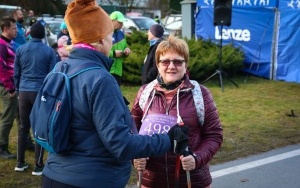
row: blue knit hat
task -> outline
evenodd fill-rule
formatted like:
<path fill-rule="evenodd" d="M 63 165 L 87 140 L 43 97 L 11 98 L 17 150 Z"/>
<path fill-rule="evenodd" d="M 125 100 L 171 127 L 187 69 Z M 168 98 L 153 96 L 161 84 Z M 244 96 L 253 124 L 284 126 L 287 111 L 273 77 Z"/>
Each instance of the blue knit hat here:
<path fill-rule="evenodd" d="M 62 22 L 60 26 L 60 30 L 67 29 L 67 26 L 65 22 Z"/>

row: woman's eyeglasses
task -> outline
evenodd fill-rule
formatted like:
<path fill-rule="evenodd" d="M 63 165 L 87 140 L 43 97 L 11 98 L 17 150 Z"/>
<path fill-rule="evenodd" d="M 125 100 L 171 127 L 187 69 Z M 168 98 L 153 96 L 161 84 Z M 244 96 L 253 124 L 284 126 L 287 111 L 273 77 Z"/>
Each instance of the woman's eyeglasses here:
<path fill-rule="evenodd" d="M 164 60 L 160 60 L 159 63 L 161 63 L 163 66 L 168 67 L 172 61 L 174 65 L 174 66 L 179 67 L 177 66 L 182 66 L 182 65 L 185 61 L 186 60 L 177 59 L 169 60 L 171 59 L 166 59 Z"/>

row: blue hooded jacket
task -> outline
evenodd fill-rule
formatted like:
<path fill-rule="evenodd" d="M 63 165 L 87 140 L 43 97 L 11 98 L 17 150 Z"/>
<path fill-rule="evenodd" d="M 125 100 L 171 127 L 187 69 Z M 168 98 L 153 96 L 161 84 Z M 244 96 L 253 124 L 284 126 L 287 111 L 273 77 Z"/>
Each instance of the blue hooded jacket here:
<path fill-rule="evenodd" d="M 73 145 L 72 150 L 65 155 L 53 154 L 49 154 L 43 172 L 44 175 L 53 180 L 78 187 L 86 187 L 88 188 L 95 187 L 124 188 L 129 179 L 131 170 L 131 159 L 152 156 L 160 156 L 171 150 L 171 144 L 168 136 L 164 134 L 159 135 L 147 136 L 132 134 L 130 127 L 131 127 L 133 122 L 129 110 L 124 101 L 119 86 L 114 78 L 109 72 L 111 64 L 111 60 L 99 52 L 93 50 L 82 48 L 76 48 L 71 51 L 68 61 L 70 66 L 77 66 L 80 64 L 93 62 L 99 65 L 103 69 L 93 69 L 80 74 L 71 80 L 72 87 L 73 115 L 71 124 L 70 141 Z"/>

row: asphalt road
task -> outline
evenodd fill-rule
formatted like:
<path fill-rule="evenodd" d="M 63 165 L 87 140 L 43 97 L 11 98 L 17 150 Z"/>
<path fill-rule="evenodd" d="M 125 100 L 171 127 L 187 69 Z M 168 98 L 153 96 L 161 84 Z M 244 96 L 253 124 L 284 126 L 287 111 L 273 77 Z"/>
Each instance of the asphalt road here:
<path fill-rule="evenodd" d="M 211 166 L 211 170 L 213 178 L 213 188 L 258 188 L 262 187 L 269 188 L 300 188 L 300 144 L 273 150 L 268 152 L 242 159 L 237 160 L 219 165 Z"/>
<path fill-rule="evenodd" d="M 211 166 L 211 172 L 213 179 L 212 188 L 258 188 L 262 187 L 267 188 L 300 188 L 300 144 L 297 144 L 274 150 L 264 153 L 233 161 L 222 164 Z M 126 186 L 126 188 L 138 188 L 134 185 Z"/>

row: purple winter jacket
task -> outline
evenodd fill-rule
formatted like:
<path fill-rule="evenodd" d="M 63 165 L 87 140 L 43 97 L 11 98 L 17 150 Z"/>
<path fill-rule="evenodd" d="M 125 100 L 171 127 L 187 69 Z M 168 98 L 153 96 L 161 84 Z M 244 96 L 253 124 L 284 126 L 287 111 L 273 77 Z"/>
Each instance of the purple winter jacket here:
<path fill-rule="evenodd" d="M 184 123 L 189 126 L 189 147 L 194 155 L 196 163 L 196 169 L 191 171 L 190 170 L 192 187 L 203 188 L 211 184 L 212 180 L 210 173 L 208 164 L 221 146 L 223 139 L 223 131 L 219 117 L 218 112 L 210 92 L 205 86 L 200 85 L 201 91 L 203 96 L 205 113 L 204 124 L 200 125 L 197 115 L 193 97 L 191 90 L 183 91 L 179 92 L 179 100 L 180 102 L 179 107 L 180 115 Z M 143 173 L 142 185 L 146 187 L 153 188 L 158 187 L 162 188 L 167 187 L 174 187 L 175 177 L 175 171 L 176 157 L 172 152 L 164 154 L 166 156 L 156 157 L 151 157 L 147 162 L 146 169 Z M 166 100 L 163 93 L 156 90 L 155 96 L 149 108 L 148 114 L 168 114 L 173 116 L 177 116 L 177 99 L 175 95 L 168 106 L 166 106 Z M 139 105 L 140 96 L 146 85 L 145 85 L 140 88 L 132 108 L 131 112 L 136 124 L 138 130 L 140 129 L 143 112 Z M 179 187 L 186 188 L 187 186 L 186 173 L 180 166 L 180 174 Z M 193 89 L 194 87 L 187 77 L 184 82 L 180 87 L 180 90 L 187 89 Z M 149 103 L 149 99 L 145 106 L 146 108 Z M 156 85 L 154 88 L 160 86 Z"/>
<path fill-rule="evenodd" d="M 0 41 L 0 85 L 4 87 L 9 93 L 13 93 L 15 90 L 14 79 L 13 81 L 14 66 L 15 52 L 13 48 L 9 42 L 3 39 L 3 36 L 1 36 Z"/>

